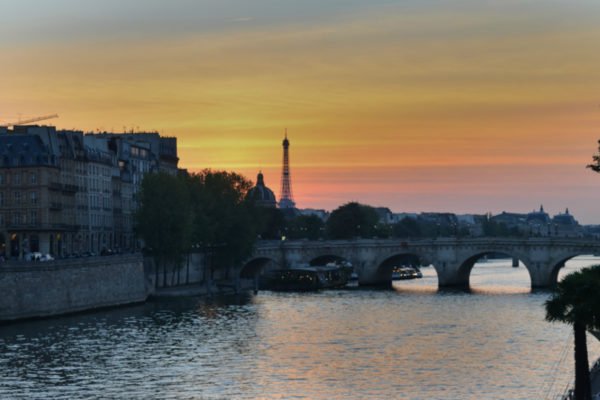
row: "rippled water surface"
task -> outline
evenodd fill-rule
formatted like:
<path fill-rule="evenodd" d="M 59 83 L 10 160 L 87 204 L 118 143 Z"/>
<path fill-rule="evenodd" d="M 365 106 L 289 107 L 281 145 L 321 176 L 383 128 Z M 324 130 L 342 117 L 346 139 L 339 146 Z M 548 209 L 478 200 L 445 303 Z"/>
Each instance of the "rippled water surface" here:
<path fill-rule="evenodd" d="M 435 271 L 431 268 L 422 269 L 425 276 L 422 280 L 395 282 L 393 290 L 383 291 L 355 289 L 302 294 L 260 292 L 257 296 L 210 300 L 189 298 L 148 303 L 144 305 L 82 315 L 0 326 L 0 399 L 36 398 L 211 399 L 299 398 L 330 399 L 553 399 L 570 383 L 572 372 L 572 335 L 569 327 L 545 322 L 543 304 L 549 293 L 529 293 L 529 276 L 524 268 L 511 268 L 509 259 L 477 264 L 471 276 L 472 292 L 438 292 Z M 600 262 L 596 259 L 582 257 L 567 263 L 566 271 Z M 591 361 L 600 356 L 600 343 L 589 337 Z"/>

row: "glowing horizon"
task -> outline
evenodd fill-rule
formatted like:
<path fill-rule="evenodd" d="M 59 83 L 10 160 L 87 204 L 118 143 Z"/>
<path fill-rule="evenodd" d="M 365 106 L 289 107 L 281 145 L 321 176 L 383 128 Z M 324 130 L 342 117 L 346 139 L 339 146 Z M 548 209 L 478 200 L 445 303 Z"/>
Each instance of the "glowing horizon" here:
<path fill-rule="evenodd" d="M 262 168 L 266 183 L 279 196 L 283 131 L 288 127 L 294 197 L 299 207 L 331 209 L 354 200 L 402 212 L 437 211 L 482 213 L 507 211 L 526 212 L 543 204 L 552 215 L 568 207 L 581 223 L 600 223 L 600 176 L 586 169 L 600 137 L 600 25 L 600 3 L 592 1 L 505 2 L 392 0 L 331 2 L 253 1 L 119 1 L 91 2 L 85 7 L 68 0 L 47 3 L 8 0 L 2 3 L 4 20 L 0 28 L 0 48 L 5 55 L 0 82 L 3 95 L 0 110 L 1 122 L 57 112 L 62 117 L 47 122 L 65 129 L 121 131 L 123 127 L 153 130 L 178 138 L 180 166 L 196 172 L 205 168 L 234 170 L 253 180 Z"/>

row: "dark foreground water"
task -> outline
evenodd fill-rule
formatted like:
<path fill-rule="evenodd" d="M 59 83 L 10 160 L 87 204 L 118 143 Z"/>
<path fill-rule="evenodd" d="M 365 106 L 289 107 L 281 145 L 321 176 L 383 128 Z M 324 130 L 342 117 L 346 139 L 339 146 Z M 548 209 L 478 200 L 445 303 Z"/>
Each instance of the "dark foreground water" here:
<path fill-rule="evenodd" d="M 525 268 L 511 268 L 509 260 L 478 264 L 472 274 L 472 292 L 438 292 L 435 271 L 431 268 L 423 269 L 425 276 L 422 280 L 398 282 L 392 291 L 345 290 L 303 294 L 282 294 L 263 292 L 258 295 L 214 300 L 192 298 L 155 302 L 140 306 L 76 316 L 0 326 L 0 399 L 66 399 L 89 398 L 154 399 L 302 399 L 555 399 L 572 380 L 572 336 L 568 326 L 545 323 L 543 305 L 549 293 L 529 293 L 529 279 Z M 570 270 L 597 263 L 598 259 L 587 257 L 571 261 L 565 269 Z M 600 355 L 600 343 L 589 336 L 591 360 Z"/>

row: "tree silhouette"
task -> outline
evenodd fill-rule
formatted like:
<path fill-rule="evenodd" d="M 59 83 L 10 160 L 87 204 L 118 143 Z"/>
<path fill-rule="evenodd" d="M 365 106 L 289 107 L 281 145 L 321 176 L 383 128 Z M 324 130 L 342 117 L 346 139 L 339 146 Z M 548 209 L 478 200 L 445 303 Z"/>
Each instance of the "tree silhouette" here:
<path fill-rule="evenodd" d="M 546 314 L 546 320 L 562 322 L 572 325 L 574 330 L 575 364 L 575 400 L 591 400 L 591 388 L 586 335 L 587 330 L 591 331 L 600 329 L 600 266 L 594 266 L 567 275 L 562 281 L 558 283 L 556 291 L 550 299 L 545 302 Z"/>
<path fill-rule="evenodd" d="M 327 222 L 327 232 L 330 238 L 335 239 L 349 239 L 357 237 L 368 238 L 372 237 L 376 231 L 376 226 L 379 220 L 379 216 L 373 207 L 360 204 L 356 202 L 352 202 L 341 206 L 332 212 Z"/>
<path fill-rule="evenodd" d="M 163 283 L 166 287 L 167 277 L 167 264 L 173 268 L 173 272 L 180 267 L 184 256 L 189 250 L 192 231 L 192 226 L 190 218 L 191 210 L 190 198 L 185 182 L 181 177 L 173 176 L 163 173 L 147 174 L 142 182 L 140 194 L 140 206 L 136 214 L 136 234 L 143 239 L 146 247 L 154 259 L 156 275 L 155 283 L 158 284 L 158 270 L 162 267 L 164 276 Z"/>
<path fill-rule="evenodd" d="M 594 155 L 593 156 L 593 163 L 586 166 L 589 168 L 596 172 L 600 172 L 600 140 L 598 141 L 599 149 L 599 153 Z"/>
<path fill-rule="evenodd" d="M 258 232 L 256 217 L 252 205 L 244 199 L 253 182 L 234 172 L 204 170 L 197 174 L 192 174 L 187 178 L 187 182 L 191 197 L 192 209 L 191 217 L 193 221 L 192 242 L 199 244 L 211 253 L 211 269 L 226 268 L 235 265 L 243 260 L 251 254 Z"/>

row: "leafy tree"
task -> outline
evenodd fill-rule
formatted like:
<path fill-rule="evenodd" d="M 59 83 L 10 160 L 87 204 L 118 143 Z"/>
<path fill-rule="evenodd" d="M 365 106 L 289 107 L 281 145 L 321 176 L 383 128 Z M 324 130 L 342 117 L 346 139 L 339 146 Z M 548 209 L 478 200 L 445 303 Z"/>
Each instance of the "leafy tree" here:
<path fill-rule="evenodd" d="M 140 203 L 135 217 L 136 221 L 136 232 L 144 241 L 146 247 L 155 260 L 156 272 L 156 283 L 158 283 L 158 268 L 163 267 L 164 278 L 162 282 L 166 283 L 167 265 L 173 266 L 173 271 L 182 264 L 183 256 L 189 249 L 191 242 L 192 227 L 190 219 L 191 207 L 189 195 L 185 183 L 182 178 L 162 173 L 156 174 L 147 174 L 142 182 L 140 194 Z"/>
<path fill-rule="evenodd" d="M 383 239 L 391 237 L 393 232 L 393 229 L 391 225 L 386 223 L 385 223 L 380 222 L 375 225 L 373 234 L 375 237 Z"/>
<path fill-rule="evenodd" d="M 420 237 L 427 238 L 432 238 L 441 237 L 452 236 L 452 229 L 448 225 L 438 222 L 431 221 L 421 217 L 419 217 L 416 221 L 418 228 L 418 232 L 420 233 Z"/>
<path fill-rule="evenodd" d="M 283 213 L 280 209 L 274 208 L 267 208 L 258 206 L 254 206 L 254 214 L 257 222 L 257 226 L 260 238 L 268 240 L 278 240 L 284 235 L 286 224 L 285 218 Z"/>
<path fill-rule="evenodd" d="M 546 312 L 546 320 L 551 321 L 558 321 L 572 325 L 574 330 L 575 364 L 575 400 L 591 400 L 591 389 L 586 336 L 586 330 L 600 330 L 600 266 L 589 267 L 567 275 L 557 286 L 557 290 L 545 304 Z"/>
<path fill-rule="evenodd" d="M 190 175 L 188 179 L 189 190 L 192 201 L 193 242 L 200 245 L 210 253 L 211 273 L 216 269 L 228 267 L 240 262 L 251 254 L 253 246 L 258 234 L 258 224 L 252 204 L 245 201 L 246 195 L 253 183 L 241 175 L 233 172 L 205 170 L 200 173 Z"/>
<path fill-rule="evenodd" d="M 598 141 L 599 149 L 599 153 L 595 155 L 593 155 L 593 163 L 586 166 L 589 168 L 596 172 L 600 172 L 600 140 Z"/>
<path fill-rule="evenodd" d="M 321 218 L 315 215 L 299 215 L 288 222 L 287 230 L 288 236 L 292 239 L 302 239 L 317 240 L 323 237 L 325 225 Z"/>
<path fill-rule="evenodd" d="M 484 235 L 490 237 L 508 237 L 523 236 L 523 233 L 519 231 L 518 227 L 513 227 L 509 228 L 506 224 L 502 222 L 498 222 L 492 219 L 486 218 L 482 220 L 482 226 Z"/>
<path fill-rule="evenodd" d="M 421 228 L 418 222 L 415 218 L 408 217 L 401 220 L 393 225 L 393 234 L 395 237 L 406 238 L 418 238 L 422 236 Z"/>
<path fill-rule="evenodd" d="M 348 239 L 357 237 L 368 238 L 372 237 L 375 233 L 377 225 L 379 221 L 379 217 L 374 208 L 369 206 L 360 204 L 356 202 L 352 202 L 341 206 L 332 212 L 326 224 L 326 228 L 328 236 L 333 239 Z"/>
<path fill-rule="evenodd" d="M 471 233 L 468 227 L 464 226 L 460 226 L 457 231 L 457 237 L 466 237 L 471 235 Z"/>
<path fill-rule="evenodd" d="M 148 174 L 144 179 L 140 196 L 141 200 L 139 210 L 136 216 L 138 234 L 145 242 L 156 263 L 157 271 L 162 266 L 166 284 L 167 265 L 173 266 L 173 281 L 175 276 L 175 268 L 180 267 L 184 256 L 194 244 L 202 246 L 207 253 L 212 274 L 216 268 L 229 267 L 240 262 L 250 254 L 257 236 L 259 224 L 256 211 L 250 203 L 245 201 L 246 194 L 253 184 L 241 175 L 231 172 L 205 170 L 198 174 L 193 174 L 183 177 L 176 177 L 165 174 Z"/>

